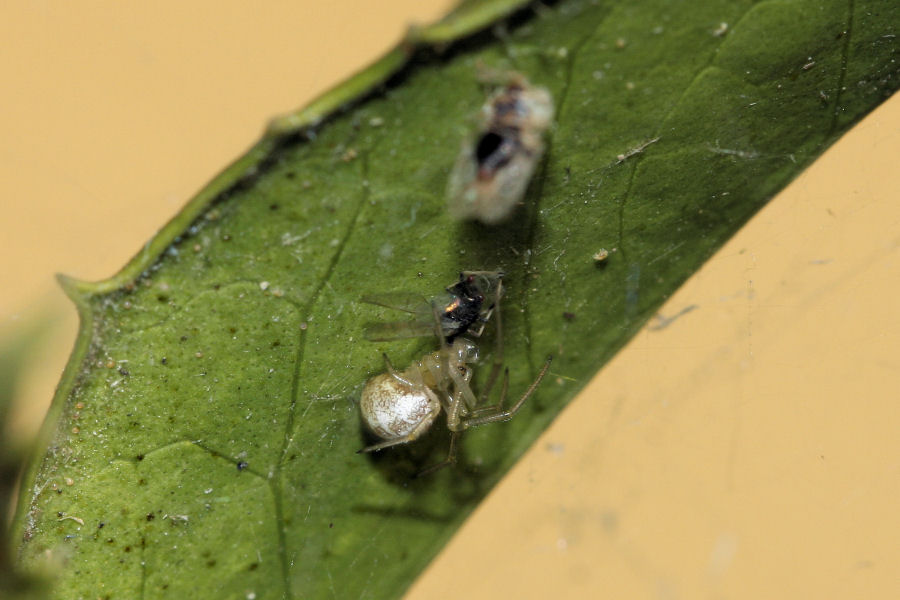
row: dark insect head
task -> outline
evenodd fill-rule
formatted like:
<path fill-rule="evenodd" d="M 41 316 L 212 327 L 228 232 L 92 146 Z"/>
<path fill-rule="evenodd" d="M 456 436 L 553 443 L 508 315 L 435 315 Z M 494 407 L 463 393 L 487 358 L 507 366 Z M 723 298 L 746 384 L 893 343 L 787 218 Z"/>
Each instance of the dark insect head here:
<path fill-rule="evenodd" d="M 523 152 L 520 130 L 516 127 L 505 127 L 501 129 L 488 131 L 479 140 L 475 149 L 475 156 L 478 167 L 478 178 L 483 181 L 492 179 L 496 173 L 510 163 L 517 154 Z"/>

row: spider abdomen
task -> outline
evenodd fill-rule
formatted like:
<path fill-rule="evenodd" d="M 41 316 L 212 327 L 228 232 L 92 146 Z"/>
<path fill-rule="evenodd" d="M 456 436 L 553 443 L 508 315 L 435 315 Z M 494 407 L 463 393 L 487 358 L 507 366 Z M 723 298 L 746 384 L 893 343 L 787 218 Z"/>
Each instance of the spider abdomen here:
<path fill-rule="evenodd" d="M 361 395 L 360 406 L 364 421 L 369 429 L 382 439 L 392 439 L 409 435 L 417 429 L 426 430 L 439 414 L 440 403 L 436 395 L 425 385 L 414 386 L 390 373 L 383 373 L 373 377 L 367 381 Z"/>

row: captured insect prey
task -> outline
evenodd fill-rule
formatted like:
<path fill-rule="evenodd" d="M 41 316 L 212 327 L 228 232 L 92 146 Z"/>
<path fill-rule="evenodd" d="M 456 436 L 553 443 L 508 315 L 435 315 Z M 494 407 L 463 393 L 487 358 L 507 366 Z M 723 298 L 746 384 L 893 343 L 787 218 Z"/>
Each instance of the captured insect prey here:
<path fill-rule="evenodd" d="M 361 301 L 406 312 L 413 315 L 412 319 L 404 321 L 367 324 L 364 337 L 372 341 L 384 341 L 416 337 L 423 337 L 441 334 L 450 344 L 458 336 L 468 332 L 478 338 L 503 294 L 502 279 L 504 273 L 496 271 L 462 271 L 457 282 L 445 288 L 444 293 L 429 300 L 418 294 L 398 293 L 364 296 Z"/>
<path fill-rule="evenodd" d="M 449 211 L 457 219 L 478 220 L 486 224 L 495 224 L 506 220 L 521 201 L 544 152 L 544 135 L 553 117 L 553 103 L 549 92 L 544 88 L 531 86 L 522 74 L 508 73 L 503 76 L 504 85 L 489 98 L 482 108 L 478 127 L 474 135 L 465 142 L 449 178 L 447 191 Z"/>
<path fill-rule="evenodd" d="M 503 366 L 503 348 L 499 301 L 501 293 L 500 281 L 503 274 L 493 272 L 463 272 L 458 283 L 446 289 L 453 299 L 448 303 L 432 303 L 432 331 L 440 340 L 440 348 L 423 356 L 401 371 L 394 368 L 388 357 L 384 355 L 386 371 L 369 379 L 363 389 L 360 401 L 362 418 L 368 429 L 383 440 L 358 451 L 367 453 L 416 440 L 429 429 L 443 410 L 446 414 L 447 427 L 451 433 L 450 448 L 446 459 L 420 473 L 424 475 L 455 462 L 458 438 L 463 431 L 471 427 L 511 419 L 534 392 L 549 369 L 551 358 L 547 360 L 537 377 L 518 400 L 509 408 L 504 407 L 509 385 L 509 368 L 505 369 L 498 401 L 488 405 L 488 398 Z M 450 327 L 456 337 L 450 342 L 441 315 L 458 311 L 467 301 L 478 306 L 477 312 L 471 307 L 460 312 L 468 317 L 453 324 L 469 321 L 462 331 L 476 332 L 469 327 L 477 321 L 481 321 L 480 334 L 492 312 L 496 314 L 496 340 L 494 364 L 480 394 L 476 395 L 471 386 L 473 367 L 479 356 L 478 347 L 472 340 L 462 337 L 458 328 Z M 480 276 L 488 279 L 495 291 L 495 300 L 487 307 L 480 287 L 474 287 Z M 474 300 L 480 294 L 481 301 Z M 476 294 L 465 294 L 474 290 Z"/>

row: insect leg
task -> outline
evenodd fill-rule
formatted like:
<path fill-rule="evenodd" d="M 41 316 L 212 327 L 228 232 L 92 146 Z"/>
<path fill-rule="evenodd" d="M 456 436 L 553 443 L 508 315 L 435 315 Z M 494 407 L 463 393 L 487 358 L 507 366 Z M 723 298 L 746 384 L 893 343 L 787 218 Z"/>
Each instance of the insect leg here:
<path fill-rule="evenodd" d="M 496 312 L 495 356 L 490 374 L 482 390 L 481 395 L 480 402 L 484 402 L 488 398 L 503 365 L 504 357 L 504 346 L 500 303 L 503 290 L 502 285 L 502 273 L 497 280 L 493 312 Z"/>

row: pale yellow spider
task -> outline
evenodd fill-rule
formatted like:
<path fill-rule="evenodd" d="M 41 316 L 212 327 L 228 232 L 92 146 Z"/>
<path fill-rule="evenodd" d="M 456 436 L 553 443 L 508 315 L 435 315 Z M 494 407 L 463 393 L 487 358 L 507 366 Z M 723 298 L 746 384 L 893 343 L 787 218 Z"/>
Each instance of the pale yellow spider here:
<path fill-rule="evenodd" d="M 402 371 L 395 369 L 385 354 L 384 358 L 387 371 L 368 380 L 362 392 L 360 406 L 362 417 L 369 429 L 383 440 L 359 450 L 367 453 L 416 440 L 429 429 L 442 411 L 446 412 L 447 426 L 451 433 L 450 448 L 446 459 L 418 474 L 423 475 L 455 462 L 458 436 L 467 428 L 511 419 L 534 392 L 549 369 L 551 358 L 547 360 L 537 377 L 517 402 L 507 409 L 503 407 L 508 390 L 509 370 L 505 370 L 499 401 L 490 405 L 484 404 L 502 365 L 502 351 L 499 306 L 496 306 L 498 356 L 480 399 L 475 395 L 470 386 L 473 372 L 472 366 L 478 359 L 478 349 L 475 343 L 467 338 L 459 337 L 449 344 L 441 331 L 439 320 L 436 330 L 441 340 L 441 347 L 436 351 L 427 354 Z"/>

